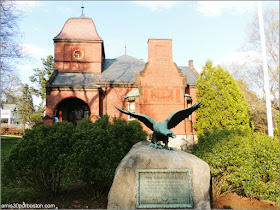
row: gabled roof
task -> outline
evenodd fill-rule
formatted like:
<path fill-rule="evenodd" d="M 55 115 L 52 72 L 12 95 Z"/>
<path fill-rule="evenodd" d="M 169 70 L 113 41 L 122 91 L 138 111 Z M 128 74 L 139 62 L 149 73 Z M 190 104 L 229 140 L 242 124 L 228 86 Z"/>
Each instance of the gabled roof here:
<path fill-rule="evenodd" d="M 57 73 L 53 79 L 52 80 L 49 80 L 51 88 L 52 87 L 56 87 L 61 88 L 61 87 L 80 88 L 98 88 L 98 85 L 96 85 L 96 81 L 98 81 L 100 77 L 100 75 L 93 74 L 87 73 L 82 73 L 84 72 L 79 73 L 69 72 L 57 72 Z"/>
<path fill-rule="evenodd" d="M 51 87 L 77 87 L 90 88 L 94 88 L 99 87 L 95 84 L 135 84 L 135 77 L 138 73 L 144 69 L 145 63 L 137 59 L 127 55 L 124 55 L 114 59 L 104 59 L 102 73 L 100 74 L 72 72 L 58 72 L 51 82 Z"/>
<path fill-rule="evenodd" d="M 100 74 L 87 73 L 77 72 L 60 72 L 58 71 L 56 75 L 50 82 L 51 87 L 60 87 L 93 88 L 98 88 L 100 84 L 135 84 L 136 80 L 136 75 L 140 73 L 144 68 L 146 63 L 140 60 L 127 55 L 124 55 L 114 59 L 104 59 L 102 73 Z M 187 76 L 187 84 L 192 85 L 196 83 L 198 77 L 193 70 L 189 67 L 178 67 L 183 74 Z"/>
<path fill-rule="evenodd" d="M 102 77 L 102 81 L 111 81 L 115 83 L 135 83 L 135 78 L 138 73 L 143 70 L 145 66 L 145 62 L 127 55 L 123 55 L 115 59 L 105 59 L 101 76 Z"/>
<path fill-rule="evenodd" d="M 184 66 L 180 66 L 178 67 L 181 72 L 185 75 L 187 76 L 187 84 L 190 85 L 195 85 L 197 84 L 197 80 L 199 76 L 198 72 L 197 72 L 193 69 L 189 67 Z"/>
<path fill-rule="evenodd" d="M 69 18 L 64 25 L 64 26 L 61 31 L 54 39 L 55 41 L 58 40 L 70 39 L 83 40 L 102 40 L 98 34 L 94 23 L 92 19 L 91 18 L 83 17 L 78 17 L 74 18 Z"/>

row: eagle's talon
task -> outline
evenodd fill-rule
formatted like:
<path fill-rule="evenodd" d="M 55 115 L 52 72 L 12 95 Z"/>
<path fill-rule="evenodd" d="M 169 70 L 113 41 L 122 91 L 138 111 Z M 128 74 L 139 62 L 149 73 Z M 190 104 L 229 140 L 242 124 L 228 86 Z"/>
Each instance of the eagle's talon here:
<path fill-rule="evenodd" d="M 151 143 L 150 142 L 149 146 L 154 147 L 155 147 L 155 144 Z"/>
<path fill-rule="evenodd" d="M 168 150 L 174 150 L 174 148 L 173 147 L 165 146 L 164 148 Z"/>
<path fill-rule="evenodd" d="M 160 149 L 164 148 L 163 147 L 159 145 L 155 144 L 158 145 L 156 147 Z"/>
<path fill-rule="evenodd" d="M 152 143 L 150 143 L 150 146 L 155 148 L 156 150 L 157 148 L 162 149 L 162 146 Z"/>

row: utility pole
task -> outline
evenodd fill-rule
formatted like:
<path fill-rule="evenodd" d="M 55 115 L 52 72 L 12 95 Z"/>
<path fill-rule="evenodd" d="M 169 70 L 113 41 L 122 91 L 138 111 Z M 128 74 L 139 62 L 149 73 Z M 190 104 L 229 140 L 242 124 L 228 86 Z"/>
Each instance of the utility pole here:
<path fill-rule="evenodd" d="M 268 127 L 268 135 L 272 137 L 273 137 L 273 129 L 272 116 L 270 91 L 269 87 L 268 68 L 267 61 L 266 48 L 265 37 L 263 20 L 262 9 L 261 1 L 257 1 L 258 10 L 259 26 L 261 42 L 262 56 L 263 64 L 264 82 L 264 86 L 266 102 L 267 117 Z"/>

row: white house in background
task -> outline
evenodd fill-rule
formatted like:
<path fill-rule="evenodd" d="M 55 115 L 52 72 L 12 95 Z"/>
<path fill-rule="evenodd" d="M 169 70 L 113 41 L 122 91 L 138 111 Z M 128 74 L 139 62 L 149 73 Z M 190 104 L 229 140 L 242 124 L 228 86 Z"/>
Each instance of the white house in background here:
<path fill-rule="evenodd" d="M 15 110 L 16 112 L 16 104 L 1 104 L 1 123 L 7 123 L 9 125 L 14 124 L 14 120 L 16 115 Z"/>

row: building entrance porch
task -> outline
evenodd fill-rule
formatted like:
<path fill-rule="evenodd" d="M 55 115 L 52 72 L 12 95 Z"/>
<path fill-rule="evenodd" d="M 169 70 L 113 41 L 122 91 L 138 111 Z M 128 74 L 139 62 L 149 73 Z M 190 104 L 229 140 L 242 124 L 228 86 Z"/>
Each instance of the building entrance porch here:
<path fill-rule="evenodd" d="M 72 122 L 72 123 L 76 125 L 79 121 L 90 116 L 90 109 L 88 105 L 82 100 L 77 98 L 67 98 L 69 99 L 64 99 L 63 101 L 59 103 L 56 109 L 54 114 L 55 118 L 55 120 L 59 122 L 66 121 Z"/>

